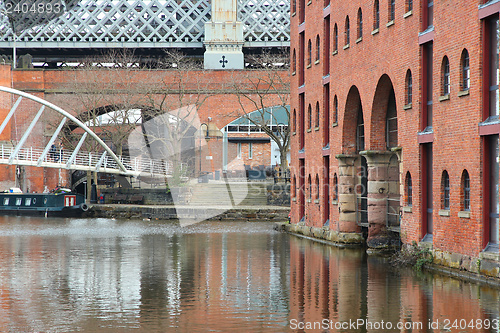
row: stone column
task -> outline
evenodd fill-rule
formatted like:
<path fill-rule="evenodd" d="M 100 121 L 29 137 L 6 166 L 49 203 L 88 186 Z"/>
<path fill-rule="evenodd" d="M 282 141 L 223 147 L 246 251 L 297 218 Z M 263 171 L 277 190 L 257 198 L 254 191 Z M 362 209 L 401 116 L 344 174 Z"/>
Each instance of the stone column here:
<path fill-rule="evenodd" d="M 356 213 L 357 195 L 355 191 L 356 179 L 356 169 L 355 162 L 358 157 L 357 155 L 347 155 L 342 154 L 335 156 L 339 161 L 339 180 L 338 178 L 339 196 L 338 200 L 339 208 L 339 232 L 344 233 L 356 233 L 360 232 L 360 228 L 356 225 Z"/>
<path fill-rule="evenodd" d="M 382 251 L 391 250 L 394 243 L 388 232 L 386 225 L 387 220 L 387 200 L 391 190 L 395 187 L 389 176 L 389 162 L 393 153 L 388 151 L 364 151 L 359 154 L 364 155 L 367 160 L 368 170 L 368 220 L 369 224 L 367 244 L 372 251 Z"/>

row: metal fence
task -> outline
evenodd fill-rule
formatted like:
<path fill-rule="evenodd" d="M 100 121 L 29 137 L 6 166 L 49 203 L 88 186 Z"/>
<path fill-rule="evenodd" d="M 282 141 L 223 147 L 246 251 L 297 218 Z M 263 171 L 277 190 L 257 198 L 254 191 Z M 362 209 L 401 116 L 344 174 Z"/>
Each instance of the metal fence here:
<path fill-rule="evenodd" d="M 359 226 L 368 227 L 368 200 L 367 196 L 359 196 L 357 197 L 356 208 L 356 219 L 357 223 Z"/>
<path fill-rule="evenodd" d="M 400 226 L 400 214 L 401 210 L 399 194 L 397 197 L 390 198 L 386 198 L 386 226 L 388 230 L 398 231 Z M 368 200 L 367 196 L 358 196 L 356 204 L 356 219 L 357 225 L 364 227 L 368 227 L 369 223 L 368 218 Z"/>
<path fill-rule="evenodd" d="M 396 199 L 396 197 L 392 198 L 387 198 L 387 207 L 386 222 L 386 226 L 388 230 L 395 230 L 399 228 L 400 226 L 400 216 L 401 208 L 399 194 Z"/>

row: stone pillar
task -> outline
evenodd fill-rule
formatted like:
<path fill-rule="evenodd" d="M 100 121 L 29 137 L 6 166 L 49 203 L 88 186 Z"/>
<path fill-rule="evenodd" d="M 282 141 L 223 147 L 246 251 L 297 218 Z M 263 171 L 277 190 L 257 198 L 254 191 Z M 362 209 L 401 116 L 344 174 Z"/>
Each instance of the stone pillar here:
<path fill-rule="evenodd" d="M 244 59 L 242 49 L 244 41 L 243 38 L 243 27 L 242 22 L 237 21 L 237 0 L 212 0 L 211 20 L 205 23 L 205 38 L 204 42 L 206 50 L 204 56 L 204 69 L 244 69 Z"/>
<path fill-rule="evenodd" d="M 357 195 L 355 190 L 356 180 L 356 169 L 355 162 L 358 157 L 357 155 L 347 155 L 341 154 L 336 156 L 339 162 L 339 180 L 338 178 L 339 196 L 338 200 L 339 208 L 339 232 L 346 233 L 356 233 L 360 232 L 360 228 L 357 226 L 356 219 L 356 213 Z"/>
<path fill-rule="evenodd" d="M 364 155 L 367 160 L 368 170 L 368 220 L 369 224 L 367 244 L 372 251 L 384 251 L 392 249 L 394 241 L 389 234 L 386 226 L 387 220 L 387 200 L 390 194 L 390 189 L 394 189 L 394 185 L 389 176 L 389 162 L 394 153 L 387 151 L 364 151 L 359 154 Z"/>

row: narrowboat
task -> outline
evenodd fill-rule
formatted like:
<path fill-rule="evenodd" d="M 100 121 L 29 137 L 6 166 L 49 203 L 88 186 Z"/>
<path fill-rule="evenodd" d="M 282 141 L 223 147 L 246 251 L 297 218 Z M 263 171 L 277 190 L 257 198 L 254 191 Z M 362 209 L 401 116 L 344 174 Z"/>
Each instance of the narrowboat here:
<path fill-rule="evenodd" d="M 77 193 L 73 193 L 68 189 L 63 189 L 59 188 L 49 193 L 23 193 L 18 189 L 12 188 L 7 192 L 0 193 L 0 214 L 19 215 L 26 215 L 52 217 L 56 216 L 67 217 L 82 217 L 88 210 L 88 206 L 83 195 Z"/>

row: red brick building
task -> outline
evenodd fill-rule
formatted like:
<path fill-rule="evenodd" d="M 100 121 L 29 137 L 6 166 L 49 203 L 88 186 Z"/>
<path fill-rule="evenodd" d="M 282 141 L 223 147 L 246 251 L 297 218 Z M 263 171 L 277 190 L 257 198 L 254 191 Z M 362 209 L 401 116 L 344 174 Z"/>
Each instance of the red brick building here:
<path fill-rule="evenodd" d="M 294 132 L 291 149 L 292 169 L 292 222 L 299 228 L 309 228 L 311 233 L 328 233 L 328 239 L 344 242 L 350 237 L 357 242 L 363 231 L 367 231 L 367 245 L 373 249 L 385 249 L 392 246 L 398 232 L 403 243 L 422 242 L 434 250 L 436 258 L 446 260 L 447 253 L 455 253 L 470 261 L 459 260 L 458 264 L 474 271 L 473 258 L 485 258 L 498 262 L 499 222 L 498 174 L 499 170 L 498 142 L 500 129 L 499 114 L 499 22 L 500 2 L 479 0 L 436 2 L 432 1 L 390 0 L 317 1 L 293 0 L 291 7 L 291 71 L 291 125 Z"/>

